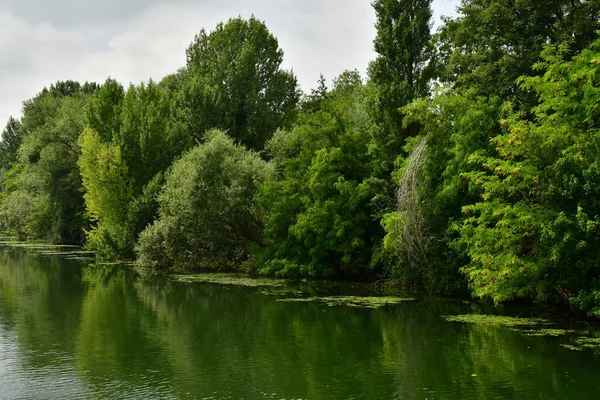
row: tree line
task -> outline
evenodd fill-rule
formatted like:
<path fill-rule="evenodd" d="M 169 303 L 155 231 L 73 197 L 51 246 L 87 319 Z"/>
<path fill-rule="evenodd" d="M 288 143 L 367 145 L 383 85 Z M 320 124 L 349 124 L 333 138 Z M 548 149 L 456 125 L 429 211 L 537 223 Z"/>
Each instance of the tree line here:
<path fill-rule="evenodd" d="M 253 17 L 231 19 L 208 32 L 203 29 L 188 46 L 186 66 L 163 79 L 125 87 L 110 77 L 103 84 L 60 81 L 23 103 L 22 117 L 9 119 L 0 142 L 0 227 L 9 234 L 59 243 L 85 244 L 101 261 L 135 257 L 138 268 L 146 274 L 188 273 L 200 270 L 238 270 L 277 277 L 384 279 L 445 294 L 467 293 L 497 302 L 519 299 L 565 303 L 596 316 L 600 315 L 600 66 L 600 0 L 567 1 L 461 0 L 457 17 L 449 18 L 432 34 L 431 0 L 374 0 L 377 34 L 373 44 L 377 54 L 364 78 L 355 70 L 347 70 L 329 82 L 322 76 L 310 93 L 302 93 L 292 72 L 282 69 L 283 52 L 265 24 Z"/>

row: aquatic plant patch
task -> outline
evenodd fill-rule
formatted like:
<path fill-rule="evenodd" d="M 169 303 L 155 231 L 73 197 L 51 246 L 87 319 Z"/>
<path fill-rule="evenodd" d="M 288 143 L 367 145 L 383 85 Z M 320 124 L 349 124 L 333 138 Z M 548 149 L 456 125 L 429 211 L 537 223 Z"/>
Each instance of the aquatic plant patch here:
<path fill-rule="evenodd" d="M 193 283 L 210 283 L 226 285 L 233 285 L 251 287 L 262 287 L 266 286 L 275 287 L 281 286 L 285 284 L 284 280 L 269 279 L 261 278 L 253 278 L 247 275 L 227 273 L 202 273 L 204 274 L 184 275 L 171 275 L 170 279 L 178 282 Z"/>
<path fill-rule="evenodd" d="M 577 351 L 590 350 L 596 353 L 600 352 L 600 337 L 592 337 L 580 336 L 575 339 L 573 344 L 563 344 L 562 346 L 568 349 Z"/>
<path fill-rule="evenodd" d="M 563 329 L 551 327 L 553 323 L 545 319 L 537 318 L 524 318 L 492 315 L 472 314 L 467 315 L 445 316 L 443 317 L 446 321 L 478 324 L 497 327 L 511 330 L 526 336 L 545 337 L 562 337 L 567 342 L 559 344 L 564 348 L 575 351 L 590 350 L 596 352 L 600 352 L 600 337 L 594 337 L 586 330 Z"/>
<path fill-rule="evenodd" d="M 416 299 L 410 298 L 404 298 L 387 296 L 385 297 L 372 297 L 350 296 L 330 296 L 326 297 L 289 298 L 276 300 L 282 302 L 318 302 L 323 303 L 329 306 L 345 306 L 361 308 L 378 308 L 390 305 L 399 304 L 408 301 L 413 301 Z"/>
<path fill-rule="evenodd" d="M 577 332 L 573 330 L 564 329 L 560 329 L 544 328 L 537 329 L 513 329 L 523 333 L 528 336 L 550 336 L 557 337 L 575 333 Z"/>
<path fill-rule="evenodd" d="M 5 237 L 0 239 L 0 245 L 15 248 L 24 249 L 33 253 L 45 256 L 58 256 L 72 260 L 78 260 L 84 262 L 90 262 L 93 258 L 94 253 L 83 249 L 82 247 L 74 245 L 61 245 L 36 242 L 25 242 L 17 240 L 14 238 Z"/>
<path fill-rule="evenodd" d="M 450 322 L 475 323 L 491 326 L 506 327 L 520 327 L 531 326 L 529 327 L 551 324 L 548 320 L 537 318 L 524 318 L 494 315 L 476 314 L 464 314 L 466 315 L 445 316 L 441 317 Z"/>

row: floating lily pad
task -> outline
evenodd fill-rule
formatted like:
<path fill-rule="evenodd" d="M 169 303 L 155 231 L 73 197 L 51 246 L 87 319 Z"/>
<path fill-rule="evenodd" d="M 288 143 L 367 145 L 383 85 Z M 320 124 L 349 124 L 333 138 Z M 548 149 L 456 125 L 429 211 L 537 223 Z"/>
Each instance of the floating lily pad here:
<path fill-rule="evenodd" d="M 399 304 L 406 301 L 414 301 L 415 299 L 411 298 L 389 297 L 391 296 L 383 297 L 371 297 L 349 296 L 331 296 L 329 297 L 318 297 L 296 298 L 289 298 L 276 300 L 283 302 L 319 302 L 327 304 L 329 306 L 344 306 L 364 308 L 378 308 L 390 305 Z"/>
<path fill-rule="evenodd" d="M 253 278 L 246 275 L 226 273 L 203 273 L 205 274 L 183 275 L 171 275 L 170 279 L 180 282 L 193 283 L 210 283 L 226 285 L 233 285 L 251 287 L 262 287 L 267 286 L 276 287 L 281 286 L 286 282 L 282 280 L 259 278 Z"/>

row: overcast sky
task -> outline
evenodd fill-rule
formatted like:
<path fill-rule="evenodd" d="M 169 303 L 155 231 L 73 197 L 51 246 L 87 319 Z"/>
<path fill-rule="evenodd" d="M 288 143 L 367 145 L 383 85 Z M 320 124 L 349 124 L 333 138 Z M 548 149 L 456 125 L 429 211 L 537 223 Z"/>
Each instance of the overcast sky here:
<path fill-rule="evenodd" d="M 157 80 L 185 65 L 185 49 L 201 28 L 212 30 L 217 23 L 233 17 L 254 15 L 265 22 L 271 33 L 278 37 L 280 46 L 284 52 L 284 68 L 293 70 L 305 92 L 314 86 L 321 72 L 329 82 L 343 70 L 356 68 L 364 74 L 369 61 L 373 59 L 372 42 L 375 36 L 375 16 L 369 0 L 97 0 L 0 0 L 0 123 L 3 127 L 9 116 L 21 117 L 21 102 L 32 97 L 45 87 L 58 80 L 96 81 L 102 83 L 109 75 L 125 85 L 153 79 Z M 434 0 L 435 23 L 439 24 L 440 15 L 454 16 L 457 0 Z"/>

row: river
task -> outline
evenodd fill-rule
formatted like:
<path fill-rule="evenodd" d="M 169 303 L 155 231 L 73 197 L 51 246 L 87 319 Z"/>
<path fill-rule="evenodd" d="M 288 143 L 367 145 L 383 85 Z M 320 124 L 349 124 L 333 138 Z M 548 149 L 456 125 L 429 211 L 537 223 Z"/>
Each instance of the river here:
<path fill-rule="evenodd" d="M 0 247 L 0 399 L 71 399 L 82 398 L 135 399 L 545 399 L 600 399 L 600 353 L 593 350 L 576 351 L 563 347 L 565 337 L 530 336 L 518 331 L 486 325 L 445 321 L 442 316 L 482 312 L 480 304 L 420 296 L 415 300 L 373 309 L 329 305 L 319 302 L 295 302 L 277 301 L 289 296 L 271 288 L 142 280 L 126 268 L 90 267 L 79 261 L 38 254 L 22 249 Z M 303 287 L 294 288 L 296 296 L 335 290 Z"/>

